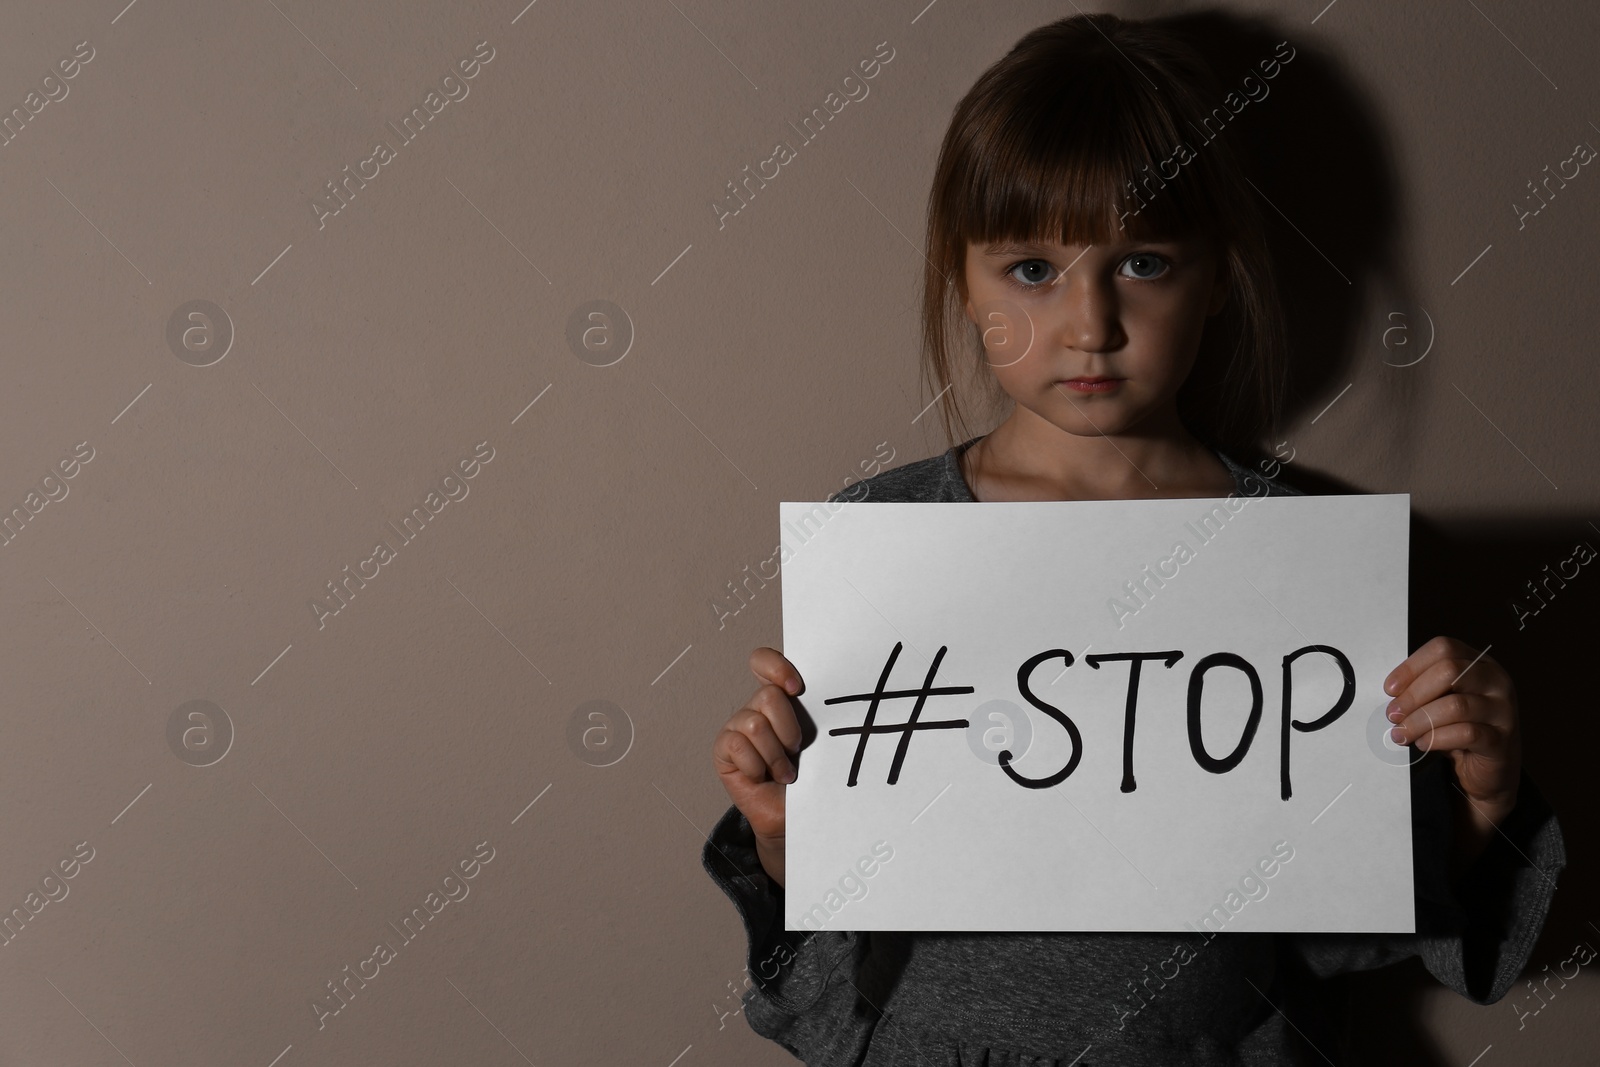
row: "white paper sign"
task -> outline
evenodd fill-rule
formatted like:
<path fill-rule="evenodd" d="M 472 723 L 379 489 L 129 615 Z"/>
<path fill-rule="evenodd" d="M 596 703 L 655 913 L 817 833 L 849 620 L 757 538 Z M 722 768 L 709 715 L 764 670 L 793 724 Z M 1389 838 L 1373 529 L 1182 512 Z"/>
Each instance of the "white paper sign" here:
<path fill-rule="evenodd" d="M 1410 494 L 987 503 L 780 503 L 784 650 L 807 683 L 796 703 L 808 741 L 787 794 L 785 925 L 788 930 L 1414 932 L 1408 750 L 1389 740 L 1382 680 L 1406 657 Z"/>

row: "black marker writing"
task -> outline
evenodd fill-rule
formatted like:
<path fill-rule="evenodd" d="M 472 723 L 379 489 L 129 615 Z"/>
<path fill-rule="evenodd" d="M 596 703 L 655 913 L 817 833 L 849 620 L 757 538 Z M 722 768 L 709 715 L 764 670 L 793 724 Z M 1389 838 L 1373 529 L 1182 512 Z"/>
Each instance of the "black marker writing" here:
<path fill-rule="evenodd" d="M 1008 748 L 998 754 L 999 765 L 1013 781 L 1027 788 L 1042 788 L 1053 786 L 1066 779 L 1078 767 L 1082 754 L 1082 741 L 1081 734 L 1072 720 L 1058 709 L 1039 700 L 1031 691 L 1028 680 L 1034 668 L 1047 659 L 1062 657 L 1069 668 L 1074 656 L 1068 651 L 1061 648 L 1040 653 L 1026 662 L 1018 671 L 1018 689 L 1027 701 L 1057 721 L 1067 730 L 1073 746 L 1073 752 L 1066 765 L 1056 773 L 1041 779 L 1030 779 L 1013 770 L 1010 765 L 1012 754 Z"/>
<path fill-rule="evenodd" d="M 1133 792 L 1136 786 L 1133 770 L 1133 747 L 1137 698 L 1142 662 L 1146 660 L 1165 659 L 1164 666 L 1170 669 L 1184 654 L 1180 651 L 1143 653 L 1117 653 L 1089 655 L 1084 659 L 1093 668 L 1098 669 L 1101 662 L 1126 660 L 1130 662 L 1130 672 L 1125 711 L 1123 762 L 1123 777 L 1120 788 L 1121 792 Z"/>
<path fill-rule="evenodd" d="M 1260 679 L 1254 668 L 1238 654 L 1219 651 L 1202 658 L 1192 671 L 1188 687 L 1187 710 L 1188 732 L 1192 754 L 1201 767 L 1215 774 L 1226 773 L 1238 765 L 1247 753 L 1262 715 L 1263 694 Z M 1243 671 L 1248 677 L 1252 692 L 1252 706 L 1240 740 L 1232 753 L 1222 758 L 1211 757 L 1205 748 L 1201 731 L 1201 704 L 1205 672 L 1216 666 L 1228 666 Z"/>
<path fill-rule="evenodd" d="M 918 721 L 927 698 L 933 695 L 954 695 L 974 693 L 972 686 L 933 687 L 932 683 L 948 647 L 942 645 L 934 658 L 921 689 L 885 692 L 884 688 L 903 644 L 897 642 L 886 663 L 873 692 L 829 698 L 823 702 L 827 705 L 865 701 L 870 702 L 863 724 L 859 727 L 843 727 L 830 730 L 829 735 L 860 734 L 847 785 L 854 787 L 857 783 L 859 770 L 869 738 L 874 733 L 901 732 L 901 738 L 887 780 L 892 785 L 896 783 L 914 731 L 945 728 L 964 728 L 969 724 L 966 719 L 925 722 Z M 874 724 L 880 700 L 915 696 L 916 702 L 907 721 L 902 724 Z"/>
<path fill-rule="evenodd" d="M 1340 717 L 1353 704 L 1355 684 L 1353 667 L 1346 656 L 1337 649 L 1326 645 L 1308 645 L 1284 656 L 1282 663 L 1283 679 L 1282 727 L 1280 760 L 1281 770 L 1281 799 L 1287 800 L 1291 797 L 1289 747 L 1290 727 L 1300 732 L 1310 732 L 1322 729 Z M 1327 654 L 1335 659 L 1342 673 L 1342 693 L 1331 709 L 1320 717 L 1310 722 L 1291 720 L 1292 663 L 1301 656 L 1313 652 Z"/>
<path fill-rule="evenodd" d="M 1207 654 L 1193 665 L 1187 684 L 1186 721 L 1190 750 L 1198 766 L 1213 774 L 1222 775 L 1238 767 L 1248 754 L 1263 716 L 1263 686 L 1258 672 L 1245 657 L 1226 651 Z M 1329 727 L 1354 704 L 1355 670 L 1345 654 L 1330 645 L 1312 644 L 1287 653 L 1282 660 L 1281 738 L 1279 747 L 1281 800 L 1291 798 L 1290 757 L 1291 730 L 1308 734 Z M 830 736 L 858 735 L 847 785 L 855 787 L 869 738 L 875 734 L 900 733 L 900 740 L 888 774 L 887 784 L 896 785 L 914 732 L 923 730 L 967 728 L 967 718 L 923 722 L 921 715 L 929 697 L 975 693 L 974 686 L 934 686 L 934 680 L 949 646 L 940 646 L 920 689 L 885 690 L 903 644 L 896 643 L 872 692 L 827 698 L 826 705 L 865 701 L 868 705 L 862 725 L 829 729 Z M 1251 706 L 1239 740 L 1225 756 L 1214 756 L 1206 749 L 1202 729 L 1203 693 L 1207 672 L 1224 666 L 1243 673 L 1251 686 Z M 1038 779 L 1022 775 L 1011 766 L 1015 754 L 1008 748 L 998 752 L 998 765 L 1011 780 L 1024 788 L 1039 789 L 1058 785 L 1076 771 L 1083 755 L 1083 736 L 1070 716 L 1034 695 L 1030 684 L 1033 671 L 1045 661 L 1061 658 L 1069 668 L 1075 660 L 1071 652 L 1057 647 L 1034 655 L 1017 670 L 1017 690 L 1028 703 L 1062 726 L 1071 741 L 1072 753 L 1064 766 L 1053 774 Z M 1103 653 L 1083 657 L 1093 669 L 1107 662 L 1129 662 L 1129 675 L 1124 705 L 1121 792 L 1135 792 L 1134 755 L 1137 709 L 1143 662 L 1153 660 L 1170 670 L 1185 654 L 1180 650 Z M 1332 707 L 1310 722 L 1292 718 L 1293 664 L 1310 652 L 1332 657 L 1341 672 L 1343 689 Z M 877 723 L 880 701 L 915 697 L 908 719 L 902 723 Z"/>

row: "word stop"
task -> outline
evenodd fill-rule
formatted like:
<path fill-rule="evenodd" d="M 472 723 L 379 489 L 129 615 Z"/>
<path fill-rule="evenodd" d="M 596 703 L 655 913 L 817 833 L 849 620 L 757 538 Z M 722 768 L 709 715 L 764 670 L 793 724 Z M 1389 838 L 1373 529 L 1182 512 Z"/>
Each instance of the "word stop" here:
<path fill-rule="evenodd" d="M 1263 689 L 1257 670 L 1244 658 L 1231 652 L 1216 652 L 1194 661 L 1187 687 L 1187 730 L 1191 751 L 1198 765 L 1213 774 L 1224 774 L 1242 763 L 1255 737 L 1263 713 Z M 1312 643 L 1283 656 L 1280 755 L 1281 800 L 1291 798 L 1290 743 L 1292 731 L 1309 733 L 1326 728 L 1342 716 L 1354 702 L 1355 674 L 1348 657 L 1332 646 Z M 899 741 L 886 782 L 896 784 L 913 735 L 924 730 L 967 728 L 969 719 L 923 720 L 922 714 L 929 698 L 974 693 L 972 686 L 934 686 L 934 681 L 948 646 L 938 649 L 920 689 L 894 690 L 885 689 L 903 644 L 896 643 L 872 692 L 827 698 L 823 704 L 867 703 L 862 725 L 830 729 L 829 735 L 860 735 L 846 785 L 855 786 L 868 742 L 873 735 L 899 733 Z M 1207 674 L 1216 668 L 1240 671 L 1249 682 L 1253 700 L 1241 737 L 1231 752 L 1217 757 L 1206 750 L 1202 734 L 1203 691 Z M 1075 656 L 1066 649 L 1050 649 L 1028 659 L 1017 671 L 1017 688 L 1025 700 L 1065 729 L 1073 749 L 1064 767 L 1041 779 L 1024 776 L 1011 767 L 1013 756 L 1009 749 L 999 752 L 999 766 L 1018 785 L 1034 789 L 1056 786 L 1077 770 L 1084 748 L 1079 728 L 1066 713 L 1038 698 L 1030 688 L 1032 674 L 1039 665 L 1058 658 L 1071 667 Z M 1124 712 L 1122 793 L 1137 789 L 1133 768 L 1135 730 L 1141 671 L 1146 661 L 1158 661 L 1169 670 L 1185 655 L 1182 651 L 1096 653 L 1083 657 L 1092 669 L 1101 669 L 1104 664 L 1127 662 L 1128 682 Z M 1331 657 L 1342 672 L 1342 691 L 1332 707 L 1308 722 L 1293 718 L 1293 669 L 1297 660 L 1312 653 Z M 876 718 L 882 701 L 915 698 L 908 719 L 902 723 L 879 723 Z"/>

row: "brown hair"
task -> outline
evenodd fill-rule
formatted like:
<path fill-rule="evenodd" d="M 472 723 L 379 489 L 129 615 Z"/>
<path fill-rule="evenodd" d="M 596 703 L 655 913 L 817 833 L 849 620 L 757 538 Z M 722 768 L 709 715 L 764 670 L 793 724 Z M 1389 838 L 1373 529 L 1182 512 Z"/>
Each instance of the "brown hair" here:
<path fill-rule="evenodd" d="M 1059 240 L 1063 244 L 1111 243 L 1119 233 L 1141 240 L 1198 236 L 1214 242 L 1230 287 L 1227 304 L 1206 326 L 1194 367 L 1176 397 L 1181 420 L 1200 440 L 1219 448 L 1250 448 L 1278 428 L 1285 387 L 1285 330 L 1265 240 L 1263 220 L 1226 138 L 1205 141 L 1200 130 L 1222 91 L 1204 59 L 1172 31 L 1155 24 L 1096 14 L 1064 18 L 1031 31 L 982 75 L 957 105 L 943 140 L 928 204 L 923 300 L 923 377 L 937 397 L 946 436 L 952 446 L 972 436 L 953 372 L 965 368 L 993 404 L 1005 395 L 985 366 L 978 328 L 962 313 L 967 297 L 964 269 L 968 242 Z M 1187 145 L 1188 157 L 1170 179 L 1158 164 L 1172 160 L 1178 145 Z M 972 349 L 958 365 L 952 342 L 963 325 Z"/>

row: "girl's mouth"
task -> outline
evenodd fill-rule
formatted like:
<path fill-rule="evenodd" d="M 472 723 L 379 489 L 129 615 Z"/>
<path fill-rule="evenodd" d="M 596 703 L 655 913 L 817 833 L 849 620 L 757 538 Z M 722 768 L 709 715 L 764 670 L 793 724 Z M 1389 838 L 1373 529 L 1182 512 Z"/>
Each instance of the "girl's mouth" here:
<path fill-rule="evenodd" d="M 1081 392 L 1092 393 L 1105 393 L 1115 390 L 1125 379 L 1096 376 L 1092 377 L 1083 377 L 1059 381 L 1055 384 Z"/>

